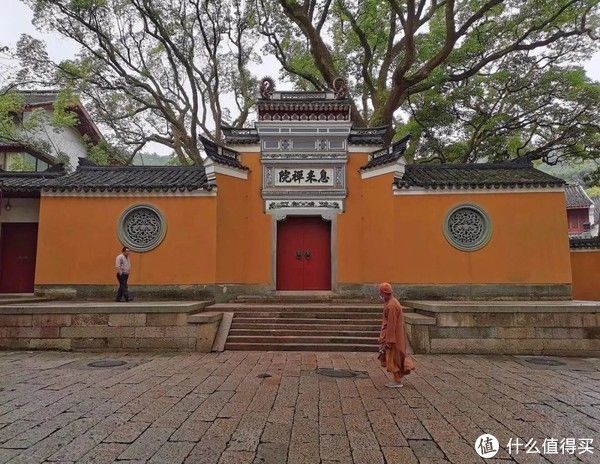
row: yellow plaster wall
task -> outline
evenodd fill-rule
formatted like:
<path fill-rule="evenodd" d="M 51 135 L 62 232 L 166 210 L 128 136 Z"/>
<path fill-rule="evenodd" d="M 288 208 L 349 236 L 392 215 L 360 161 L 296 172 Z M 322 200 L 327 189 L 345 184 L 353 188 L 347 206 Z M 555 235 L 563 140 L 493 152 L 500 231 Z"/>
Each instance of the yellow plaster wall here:
<path fill-rule="evenodd" d="M 596 249 L 591 249 L 587 250 L 583 249 L 581 250 L 575 250 L 571 252 L 571 259 L 573 275 L 573 286 L 572 293 L 574 299 L 583 300 L 593 300 L 600 301 L 600 250 Z"/>
<path fill-rule="evenodd" d="M 132 263 L 131 284 L 202 284 L 215 282 L 216 254 L 216 197 L 47 197 L 41 197 L 36 274 L 36 285 L 55 284 L 115 284 L 115 258 L 121 248 L 117 233 L 117 223 L 123 211 L 135 204 L 149 204 L 159 209 L 164 216 L 167 224 L 167 232 L 163 241 L 156 249 L 143 253 L 132 253 L 131 258 Z"/>
<path fill-rule="evenodd" d="M 217 283 L 235 283 L 268 285 L 272 283 L 271 263 L 272 255 L 272 229 L 271 217 L 264 213 L 264 202 L 261 195 L 262 177 L 262 169 L 259 153 L 242 153 L 240 161 L 251 170 L 247 180 L 217 174 L 218 196 L 217 219 Z"/>
<path fill-rule="evenodd" d="M 428 284 L 567 284 L 571 282 L 571 263 L 568 244 L 564 194 L 560 192 L 410 195 L 394 196 L 392 192 L 393 173 L 365 180 L 360 178 L 359 168 L 367 162 L 367 155 L 351 153 L 346 170 L 348 193 L 344 211 L 337 219 L 337 282 L 341 284 L 366 283 L 387 280 L 397 283 Z M 149 203 L 160 209 L 166 217 L 168 229 L 164 242 L 152 252 L 133 255 L 132 284 L 189 284 L 216 283 L 272 285 L 272 219 L 265 211 L 261 194 L 262 170 L 259 153 L 242 153 L 241 161 L 251 169 L 247 180 L 217 174 L 217 197 L 151 197 L 147 198 L 107 197 L 45 197 L 41 198 L 36 284 L 114 284 L 114 259 L 120 248 L 116 232 L 117 222 L 125 208 L 137 203 Z M 463 252 L 455 249 L 446 241 L 442 231 L 445 216 L 452 207 L 461 203 L 474 203 L 486 210 L 492 221 L 493 233 L 491 240 L 483 249 L 475 252 Z"/>
<path fill-rule="evenodd" d="M 429 284 L 567 284 L 571 282 L 571 269 L 568 244 L 565 200 L 563 192 L 405 195 L 392 196 L 393 173 L 362 180 L 357 169 L 366 163 L 367 155 L 351 154 L 347 172 L 349 193 L 345 213 L 338 218 L 338 283 L 362 283 L 386 280 L 398 283 Z M 473 203 L 483 208 L 491 219 L 493 230 L 492 238 L 486 246 L 475 252 L 459 251 L 448 243 L 443 234 L 443 226 L 446 215 L 451 208 L 462 203 Z"/>

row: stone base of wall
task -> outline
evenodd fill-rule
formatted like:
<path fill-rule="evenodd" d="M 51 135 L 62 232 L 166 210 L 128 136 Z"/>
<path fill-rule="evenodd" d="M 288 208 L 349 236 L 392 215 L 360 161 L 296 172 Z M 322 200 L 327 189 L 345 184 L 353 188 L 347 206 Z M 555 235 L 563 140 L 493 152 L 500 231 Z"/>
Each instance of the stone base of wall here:
<path fill-rule="evenodd" d="M 569 300 L 571 296 L 571 284 L 530 285 L 495 284 L 483 285 L 422 285 L 393 283 L 396 296 L 402 299 L 441 300 Z M 221 283 L 219 284 L 175 285 L 130 285 L 130 292 L 136 300 L 151 300 L 172 299 L 185 300 L 212 299 L 217 302 L 225 302 L 230 301 L 241 295 L 258 295 L 273 296 L 275 293 L 272 286 L 267 284 L 238 284 Z M 117 289 L 117 285 L 37 285 L 34 290 L 37 296 L 48 297 L 61 300 L 114 299 Z M 333 292 L 342 297 L 351 297 L 372 299 L 377 298 L 376 283 L 349 284 L 340 282 Z"/>
<path fill-rule="evenodd" d="M 424 285 L 397 283 L 392 283 L 396 297 L 400 299 L 439 300 L 571 300 L 571 284 L 526 285 L 508 284 L 487 284 L 483 285 L 459 284 L 440 284 Z M 376 294 L 376 283 L 368 284 L 338 284 L 336 291 L 342 295 L 361 297 Z"/>
<path fill-rule="evenodd" d="M 472 302 L 464 303 L 408 301 L 403 303 L 417 312 L 415 317 L 410 316 L 406 318 L 407 334 L 415 353 L 450 354 L 493 354 L 579 356 L 600 356 L 600 302 Z"/>
<path fill-rule="evenodd" d="M 134 301 L 141 300 L 147 301 L 172 299 L 181 300 L 196 300 L 209 299 L 219 302 L 225 302 L 234 299 L 239 295 L 266 295 L 273 292 L 269 285 L 253 284 L 198 284 L 196 285 L 130 285 L 129 289 Z M 62 300 L 92 300 L 96 299 L 114 300 L 118 285 L 36 285 L 35 292 L 36 296 Z"/>
<path fill-rule="evenodd" d="M 7 349 L 95 350 L 177 350 L 210 352 L 219 326 L 221 314 L 211 313 L 200 313 L 203 317 L 196 317 L 190 322 L 191 317 L 201 311 L 210 302 L 193 302 L 188 304 L 178 302 L 172 304 L 166 303 L 151 305 L 146 305 L 127 303 L 115 304 L 99 303 L 51 303 L 40 305 L 0 306 L 0 348 Z"/>
<path fill-rule="evenodd" d="M 129 285 L 129 291 L 134 300 L 146 300 L 144 301 L 173 299 L 182 300 L 196 300 L 213 299 L 215 293 L 214 285 Z M 35 292 L 36 296 L 53 298 L 61 300 L 90 300 L 99 299 L 114 300 L 118 286 L 116 285 L 35 285 Z"/>

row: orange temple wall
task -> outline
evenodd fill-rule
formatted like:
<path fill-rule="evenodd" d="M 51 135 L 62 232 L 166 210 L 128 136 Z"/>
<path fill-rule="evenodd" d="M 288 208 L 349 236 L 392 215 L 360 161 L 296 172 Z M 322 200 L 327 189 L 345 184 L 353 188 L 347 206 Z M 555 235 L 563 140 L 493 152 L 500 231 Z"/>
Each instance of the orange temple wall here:
<path fill-rule="evenodd" d="M 517 193 L 452 193 L 405 195 L 392 196 L 393 173 L 362 180 L 357 171 L 366 161 L 366 156 L 353 155 L 349 160 L 348 177 L 349 193 L 345 213 L 338 217 L 338 283 L 376 282 L 385 280 L 400 283 L 429 284 L 570 284 L 571 278 L 565 201 L 563 192 Z M 448 243 L 443 234 L 443 224 L 447 213 L 452 207 L 464 203 L 473 203 L 483 208 L 490 217 L 493 231 L 490 242 L 480 250 L 472 252 L 459 251 Z"/>
<path fill-rule="evenodd" d="M 130 283 L 143 285 L 212 283 L 215 279 L 216 247 L 216 202 L 214 197 L 67 197 L 42 197 L 40 207 L 36 276 L 36 285 L 69 284 L 113 285 L 115 281 L 115 258 L 122 246 L 119 242 L 117 234 L 117 223 L 123 211 L 132 205 L 141 203 L 153 205 L 163 213 L 167 224 L 167 231 L 163 242 L 155 249 L 146 253 L 131 253 L 132 270 Z"/>
<path fill-rule="evenodd" d="M 571 259 L 573 274 L 573 287 L 572 291 L 573 299 L 584 300 L 591 300 L 600 301 L 600 250 L 596 249 L 591 249 L 587 250 L 583 249 L 581 250 L 575 250 L 571 251 Z"/>
<path fill-rule="evenodd" d="M 367 162 L 367 154 L 350 153 L 346 172 L 348 191 L 344 213 L 337 216 L 337 284 L 370 283 L 385 280 L 395 283 L 436 284 L 571 284 L 571 261 L 568 243 L 564 193 L 558 192 L 518 193 L 449 193 L 394 196 L 392 190 L 393 173 L 361 180 L 359 168 Z M 71 284 L 114 284 L 114 259 L 121 247 L 116 232 L 118 218 L 126 208 L 137 203 L 151 204 L 163 212 L 167 225 L 167 234 L 162 244 L 151 252 L 133 254 L 131 284 L 149 285 L 188 284 L 254 284 L 268 287 L 273 285 L 273 222 L 271 216 L 265 213 L 261 193 L 261 167 L 259 153 L 242 153 L 242 163 L 251 169 L 247 180 L 217 174 L 217 196 L 181 197 L 107 197 L 43 196 L 40 203 L 39 235 L 37 259 L 36 285 Z M 478 252 L 459 252 L 447 242 L 442 231 L 444 219 L 449 209 L 460 203 L 475 203 L 487 211 L 492 223 L 493 233 L 490 242 Z"/>

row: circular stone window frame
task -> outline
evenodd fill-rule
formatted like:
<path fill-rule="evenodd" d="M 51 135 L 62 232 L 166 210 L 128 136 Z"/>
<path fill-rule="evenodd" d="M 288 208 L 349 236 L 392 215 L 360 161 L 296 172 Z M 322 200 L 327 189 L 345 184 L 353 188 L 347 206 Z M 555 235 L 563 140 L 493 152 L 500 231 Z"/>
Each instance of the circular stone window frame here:
<path fill-rule="evenodd" d="M 491 219 L 485 210 L 476 204 L 468 203 L 464 203 L 455 206 L 449 210 L 445 217 L 443 224 L 443 233 L 449 244 L 460 251 L 469 252 L 478 251 L 487 245 L 491 239 L 493 231 Z M 470 209 L 475 211 L 480 214 L 484 221 L 484 228 L 485 230 L 483 236 L 476 242 L 472 245 L 466 246 L 456 241 L 450 232 L 449 227 L 449 219 L 455 212 L 462 209 Z"/>
<path fill-rule="evenodd" d="M 167 224 L 163 214 L 159 209 L 152 205 L 148 204 L 135 204 L 123 211 L 118 221 L 117 230 L 118 236 L 122 244 L 134 252 L 141 253 L 150 251 L 156 248 L 161 244 L 165 237 L 167 232 Z M 125 231 L 125 221 L 129 214 L 139 209 L 148 209 L 155 213 L 159 219 L 160 223 L 160 232 L 158 238 L 151 244 L 145 247 L 137 245 L 130 240 Z"/>

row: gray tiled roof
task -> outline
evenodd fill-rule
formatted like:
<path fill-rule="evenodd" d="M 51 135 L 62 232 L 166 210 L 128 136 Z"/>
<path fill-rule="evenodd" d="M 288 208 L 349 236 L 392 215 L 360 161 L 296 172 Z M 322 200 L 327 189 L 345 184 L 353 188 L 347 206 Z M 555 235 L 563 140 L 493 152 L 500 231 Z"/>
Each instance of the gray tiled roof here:
<path fill-rule="evenodd" d="M 572 249 L 600 249 L 600 237 L 596 237 L 592 238 L 570 238 L 569 242 Z"/>
<path fill-rule="evenodd" d="M 369 161 L 366 165 L 361 168 L 361 170 L 367 170 L 397 161 L 404 153 L 407 147 L 408 142 L 410 138 L 409 134 L 386 148 L 376 151 L 371 154 Z"/>
<path fill-rule="evenodd" d="M 95 166 L 88 163 L 82 164 L 82 162 L 72 174 L 51 180 L 44 185 L 45 190 L 58 191 L 123 191 L 136 190 L 151 191 L 155 190 L 170 191 L 190 191 L 200 189 L 210 190 L 211 186 L 208 182 L 203 166 Z"/>
<path fill-rule="evenodd" d="M 19 194 L 34 194 L 39 193 L 42 188 L 49 182 L 66 174 L 63 165 L 56 165 L 44 171 L 32 172 L 34 171 L 4 171 L 0 170 L 0 189 L 2 193 Z"/>
<path fill-rule="evenodd" d="M 600 196 L 592 198 L 592 202 L 594 203 L 594 224 L 596 224 L 600 223 Z"/>
<path fill-rule="evenodd" d="M 352 145 L 382 145 L 388 128 L 387 127 L 363 128 L 352 128 L 348 138 L 348 143 Z M 226 143 L 231 145 L 240 144 L 255 144 L 259 143 L 259 136 L 256 128 L 243 128 L 221 127 Z"/>
<path fill-rule="evenodd" d="M 395 185 L 400 188 L 419 187 L 428 189 L 479 188 L 544 187 L 561 187 L 565 184 L 563 180 L 550 175 L 536 169 L 532 165 L 513 163 L 478 163 L 474 164 L 445 164 L 441 165 L 419 164 L 406 165 L 404 176 L 395 179 Z"/>
<path fill-rule="evenodd" d="M 259 138 L 257 130 L 253 128 L 241 128 L 221 127 L 224 136 L 227 144 L 255 144 L 259 142 Z"/>
<path fill-rule="evenodd" d="M 200 135 L 200 139 L 204 147 L 205 152 L 208 157 L 219 164 L 243 170 L 249 170 L 246 166 L 242 165 L 239 159 L 239 153 L 233 150 L 228 149 Z"/>
<path fill-rule="evenodd" d="M 565 189 L 567 208 L 588 208 L 592 205 L 592 201 L 586 193 L 582 186 L 578 185 L 567 185 Z"/>
<path fill-rule="evenodd" d="M 350 132 L 348 140 L 349 144 L 354 145 L 382 145 L 386 134 L 389 127 L 385 126 L 384 127 L 362 128 L 352 128 Z"/>
<path fill-rule="evenodd" d="M 34 105 L 51 104 L 55 102 L 57 98 L 59 92 L 55 90 L 19 90 L 18 94 L 24 98 L 25 105 Z"/>

